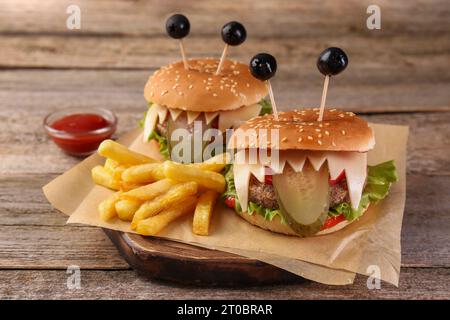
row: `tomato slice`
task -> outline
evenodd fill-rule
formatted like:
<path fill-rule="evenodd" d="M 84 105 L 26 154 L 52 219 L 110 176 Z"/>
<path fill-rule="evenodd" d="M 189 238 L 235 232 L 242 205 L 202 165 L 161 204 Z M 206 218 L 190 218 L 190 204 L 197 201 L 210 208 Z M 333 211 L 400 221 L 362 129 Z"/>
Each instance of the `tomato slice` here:
<path fill-rule="evenodd" d="M 225 204 L 229 207 L 233 209 L 235 208 L 235 202 L 236 204 L 235 197 L 231 196 L 229 196 L 225 198 Z"/>
<path fill-rule="evenodd" d="M 335 185 L 337 184 L 346 177 L 345 172 L 344 170 L 343 170 L 336 179 L 329 179 L 329 184 L 331 185 Z"/>
<path fill-rule="evenodd" d="M 330 217 L 329 217 L 322 226 L 321 229 L 322 230 L 324 230 L 332 227 L 345 220 L 345 216 L 342 214 L 339 215 Z"/>
<path fill-rule="evenodd" d="M 273 183 L 272 179 L 272 175 L 265 175 L 265 179 L 264 183 L 270 185 L 274 184 Z"/>

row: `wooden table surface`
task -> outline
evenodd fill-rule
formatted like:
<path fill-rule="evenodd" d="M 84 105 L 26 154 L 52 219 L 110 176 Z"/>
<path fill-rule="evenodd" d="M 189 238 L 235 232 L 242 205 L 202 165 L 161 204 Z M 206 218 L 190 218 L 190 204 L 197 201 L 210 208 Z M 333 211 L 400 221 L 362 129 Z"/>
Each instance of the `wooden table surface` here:
<path fill-rule="evenodd" d="M 448 0 L 418 1 L 398 1 L 378 0 L 382 15 L 381 30 L 367 30 L 366 25 L 366 9 L 372 0 L 326 1 L 214 1 L 22 0 L 1 0 L 0 8 L 0 299 L 27 298 L 110 298 L 117 299 L 140 298 L 158 299 L 179 298 L 240 298 L 263 299 L 292 298 L 412 298 L 417 299 L 450 298 L 450 68 L 450 6 Z M 42 119 L 50 111 L 67 107 L 106 107 L 116 112 L 119 118 L 119 135 L 133 128 L 146 107 L 143 97 L 143 87 L 148 76 L 159 66 L 179 58 L 178 45 L 164 34 L 165 17 L 174 12 L 184 12 L 191 19 L 191 34 L 185 42 L 188 56 L 219 56 L 223 45 L 219 35 L 221 26 L 231 20 L 243 21 L 248 31 L 248 39 L 244 44 L 229 51 L 232 57 L 246 62 L 256 52 L 267 51 L 275 55 L 279 62 L 279 70 L 273 82 L 276 99 L 283 108 L 318 105 L 323 78 L 316 69 L 315 60 L 321 49 L 332 45 L 342 47 L 348 52 L 350 63 L 348 69 L 331 82 L 327 104 L 362 113 L 368 121 L 410 126 L 407 172 L 407 199 L 402 234 L 402 265 L 399 288 L 383 283 L 381 290 L 367 290 L 365 277 L 358 276 L 354 285 L 335 287 L 310 282 L 277 286 L 233 288 L 197 288 L 146 280 L 131 270 L 102 231 L 94 227 L 66 225 L 66 217 L 49 206 L 41 190 L 43 185 L 79 161 L 65 155 L 43 134 Z M 81 7 L 81 30 L 66 30 L 66 6 L 75 2 Z M 81 267 L 81 290 L 68 290 L 66 269 L 70 264 Z"/>

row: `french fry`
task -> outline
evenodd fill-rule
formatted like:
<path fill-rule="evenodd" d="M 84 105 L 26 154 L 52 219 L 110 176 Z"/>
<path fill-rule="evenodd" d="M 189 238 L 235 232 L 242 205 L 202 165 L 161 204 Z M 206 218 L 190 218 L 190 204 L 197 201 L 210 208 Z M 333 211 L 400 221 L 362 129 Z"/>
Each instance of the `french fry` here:
<path fill-rule="evenodd" d="M 112 174 L 114 169 L 119 166 L 119 163 L 114 160 L 107 158 L 104 165 L 105 170 Z"/>
<path fill-rule="evenodd" d="M 199 235 L 207 236 L 209 233 L 209 227 L 213 210 L 218 194 L 217 192 L 210 190 L 201 195 L 198 200 L 198 202 L 196 206 L 194 215 L 193 220 L 193 233 Z"/>
<path fill-rule="evenodd" d="M 195 195 L 197 191 L 198 186 L 196 182 L 192 182 L 181 183 L 174 186 L 170 188 L 168 192 L 157 197 L 152 200 L 144 202 L 141 206 L 136 212 L 132 221 L 131 226 L 132 230 L 136 229 L 138 222 L 149 217 L 157 215 L 159 212 L 176 203 L 184 200 L 190 196 Z"/>
<path fill-rule="evenodd" d="M 122 174 L 128 167 L 124 165 L 120 165 L 113 169 L 112 170 L 112 175 L 113 179 L 117 180 L 121 180 L 121 176 Z"/>
<path fill-rule="evenodd" d="M 104 167 L 99 165 L 92 168 L 91 173 L 92 178 L 95 183 L 102 186 L 115 190 L 120 190 L 121 186 L 120 181 L 118 180 L 113 179 L 112 175 L 108 173 Z"/>
<path fill-rule="evenodd" d="M 135 213 L 139 208 L 142 202 L 138 201 L 132 200 L 125 199 L 127 200 L 119 200 L 115 202 L 115 210 L 119 219 L 123 220 L 124 221 L 131 221 L 133 218 Z"/>
<path fill-rule="evenodd" d="M 167 192 L 172 186 L 176 184 L 176 182 L 172 180 L 168 179 L 164 179 L 158 181 L 151 184 L 145 185 L 129 191 L 122 194 L 121 197 L 122 199 L 126 199 L 143 201 L 147 201 L 152 199 L 162 194 Z"/>
<path fill-rule="evenodd" d="M 197 182 L 199 186 L 214 190 L 219 193 L 222 193 L 225 189 L 225 181 L 224 177 L 220 174 L 215 172 L 202 170 L 202 169 L 188 165 L 181 164 L 170 161 L 166 161 L 164 164 L 164 173 L 167 178 L 182 182 L 193 181 Z"/>
<path fill-rule="evenodd" d="M 107 221 L 115 217 L 117 214 L 115 207 L 116 202 L 119 200 L 119 196 L 120 192 L 116 192 L 98 205 L 98 211 L 102 220 Z"/>
<path fill-rule="evenodd" d="M 227 152 L 225 152 L 217 155 L 209 159 L 204 161 L 204 163 L 213 164 L 220 164 L 225 165 L 231 163 L 231 155 Z"/>
<path fill-rule="evenodd" d="M 139 221 L 136 228 L 136 232 L 141 235 L 152 236 L 157 234 L 169 224 L 169 223 L 182 216 L 193 212 L 194 210 L 197 199 L 196 196 L 188 196 L 185 200 L 170 207 L 162 211 L 162 212 L 155 216 Z"/>
<path fill-rule="evenodd" d="M 204 162 L 200 163 L 189 164 L 186 166 L 189 166 L 203 170 L 218 172 L 222 171 L 225 166 L 224 164 L 209 163 Z"/>
<path fill-rule="evenodd" d="M 139 183 L 129 182 L 120 181 L 120 187 L 121 191 L 122 191 L 126 192 L 131 190 L 134 189 L 138 188 L 144 185 L 144 184 Z"/>
<path fill-rule="evenodd" d="M 122 179 L 127 182 L 144 183 L 153 182 L 159 180 L 165 179 L 163 164 L 161 163 L 151 163 L 149 164 L 145 164 L 133 166 L 125 170 L 122 174 Z"/>
<path fill-rule="evenodd" d="M 100 145 L 98 149 L 98 154 L 104 157 L 109 158 L 121 164 L 128 165 L 133 165 L 156 162 L 156 160 L 136 152 L 130 150 L 126 147 L 112 140 L 104 140 Z"/>

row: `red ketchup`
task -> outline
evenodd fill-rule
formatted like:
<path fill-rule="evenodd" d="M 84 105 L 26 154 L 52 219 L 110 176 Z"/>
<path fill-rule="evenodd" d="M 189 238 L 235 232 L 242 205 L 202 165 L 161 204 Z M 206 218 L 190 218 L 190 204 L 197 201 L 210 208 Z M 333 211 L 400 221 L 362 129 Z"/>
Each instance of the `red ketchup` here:
<path fill-rule="evenodd" d="M 45 125 L 47 133 L 60 148 L 70 155 L 81 156 L 85 156 L 94 152 L 102 141 L 111 137 L 116 129 L 116 118 L 111 112 L 104 110 L 100 110 L 107 113 L 79 113 L 67 114 L 57 118 L 50 123 L 47 118 Z"/>

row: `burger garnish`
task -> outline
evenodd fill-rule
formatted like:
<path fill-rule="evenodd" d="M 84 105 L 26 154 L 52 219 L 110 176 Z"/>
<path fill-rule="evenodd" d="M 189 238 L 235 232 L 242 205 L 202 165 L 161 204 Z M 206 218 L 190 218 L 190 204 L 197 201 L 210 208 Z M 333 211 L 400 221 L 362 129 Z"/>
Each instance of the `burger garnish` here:
<path fill-rule="evenodd" d="M 258 159 L 258 164 L 237 163 L 229 166 L 225 174 L 227 189 L 223 196 L 227 199 L 234 198 L 234 209 L 249 222 L 266 229 L 291 235 L 308 236 L 334 231 L 343 227 L 361 216 L 370 205 L 386 197 L 392 182 L 397 181 L 395 165 L 390 161 L 373 166 L 367 166 L 367 151 L 373 148 L 375 142 L 372 131 L 367 122 L 352 113 L 333 109 L 325 111 L 323 121 L 317 121 L 318 109 L 306 109 L 279 113 L 279 121 L 275 120 L 272 115 L 253 118 L 239 128 L 231 138 L 229 147 L 237 150 L 236 159 L 262 143 L 266 138 L 268 149 L 276 149 L 279 153 L 279 162 L 273 163 L 266 159 Z M 237 135 L 256 129 L 256 145 L 248 139 L 241 142 Z M 279 141 L 270 141 L 272 128 L 279 130 Z M 258 129 L 267 129 L 263 138 Z M 273 172 L 271 179 L 267 179 L 267 172 Z M 228 199 L 227 204 L 233 203 Z"/>
<path fill-rule="evenodd" d="M 202 131 L 212 128 L 216 128 L 223 132 L 230 128 L 236 128 L 245 121 L 256 116 L 271 113 L 270 103 L 264 99 L 267 94 L 267 88 L 262 82 L 254 78 L 250 73 L 248 66 L 231 60 L 225 61 L 219 75 L 214 75 L 218 65 L 218 59 L 189 59 L 189 70 L 185 69 L 181 61 L 162 67 L 149 78 L 144 90 L 144 96 L 148 102 L 149 108 L 142 123 L 144 130 L 144 141 L 154 139 L 159 142 L 161 152 L 167 159 L 176 141 L 171 141 L 171 133 L 178 128 L 185 128 L 192 131 L 194 121 L 202 121 Z"/>

